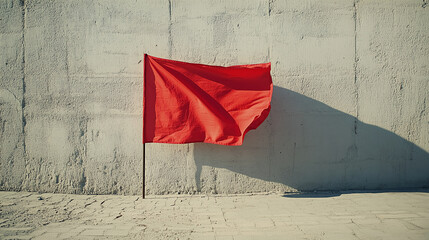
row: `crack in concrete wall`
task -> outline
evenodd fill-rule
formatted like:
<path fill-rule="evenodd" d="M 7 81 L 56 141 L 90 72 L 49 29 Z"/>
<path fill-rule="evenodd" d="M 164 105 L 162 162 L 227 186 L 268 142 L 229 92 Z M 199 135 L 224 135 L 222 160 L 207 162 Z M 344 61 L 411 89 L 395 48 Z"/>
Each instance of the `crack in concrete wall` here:
<path fill-rule="evenodd" d="M 169 45 L 168 54 L 169 58 L 172 58 L 173 45 L 173 41 L 172 30 L 172 11 L 172 4 L 171 0 L 168 0 L 168 15 L 169 19 L 168 32 L 168 47 Z"/>
<path fill-rule="evenodd" d="M 25 110 L 25 92 L 26 88 L 25 77 L 26 72 L 25 45 L 25 39 L 26 19 L 26 10 L 27 12 L 26 5 L 26 0 L 20 0 L 20 4 L 22 8 L 22 40 L 21 44 L 22 52 L 22 69 L 22 96 L 21 105 L 22 111 L 21 109 L 22 115 L 22 129 L 23 139 L 24 155 L 26 154 L 25 133 L 26 120 L 25 115 L 24 108 Z"/>
<path fill-rule="evenodd" d="M 359 59 L 357 54 L 357 24 L 358 20 L 357 11 L 357 5 L 359 1 L 360 0 L 354 0 L 353 6 L 354 12 L 353 11 L 354 23 L 354 83 L 355 87 L 356 103 L 356 112 L 355 116 L 356 118 L 354 124 L 354 132 L 356 136 L 358 132 L 358 128 L 359 110 L 359 99 L 358 78 L 358 63 Z"/>

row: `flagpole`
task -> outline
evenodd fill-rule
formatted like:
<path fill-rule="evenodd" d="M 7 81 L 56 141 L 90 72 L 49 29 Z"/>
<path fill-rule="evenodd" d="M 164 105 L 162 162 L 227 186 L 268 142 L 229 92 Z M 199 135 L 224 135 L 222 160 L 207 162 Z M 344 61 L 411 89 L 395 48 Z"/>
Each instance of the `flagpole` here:
<path fill-rule="evenodd" d="M 145 68 L 147 58 L 147 54 L 144 54 L 143 63 L 143 105 L 142 118 L 143 122 L 142 133 L 143 146 L 142 153 L 142 198 L 145 199 L 145 182 L 146 184 L 145 177 L 145 138 L 144 140 L 145 132 L 145 88 L 146 67 Z"/>
<path fill-rule="evenodd" d="M 143 181 L 142 194 L 142 198 L 145 199 L 145 143 L 143 143 L 143 166 L 142 168 L 143 172 L 142 170 L 143 174 Z"/>

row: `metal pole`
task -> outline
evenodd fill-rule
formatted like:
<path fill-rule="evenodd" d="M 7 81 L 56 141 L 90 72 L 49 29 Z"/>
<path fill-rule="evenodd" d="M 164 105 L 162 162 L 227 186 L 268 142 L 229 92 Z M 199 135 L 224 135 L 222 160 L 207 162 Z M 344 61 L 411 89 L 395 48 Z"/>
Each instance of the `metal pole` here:
<path fill-rule="evenodd" d="M 146 68 L 147 54 L 144 54 L 143 63 L 143 110 L 142 114 L 143 126 L 142 140 L 143 144 L 142 157 L 142 171 L 143 175 L 142 186 L 142 198 L 145 199 L 145 155 L 145 111 L 145 92 L 146 88 L 145 84 L 146 72 Z"/>
<path fill-rule="evenodd" d="M 143 168 L 142 166 L 143 174 L 143 181 L 142 194 L 142 198 L 145 199 L 145 145 L 143 142 Z"/>

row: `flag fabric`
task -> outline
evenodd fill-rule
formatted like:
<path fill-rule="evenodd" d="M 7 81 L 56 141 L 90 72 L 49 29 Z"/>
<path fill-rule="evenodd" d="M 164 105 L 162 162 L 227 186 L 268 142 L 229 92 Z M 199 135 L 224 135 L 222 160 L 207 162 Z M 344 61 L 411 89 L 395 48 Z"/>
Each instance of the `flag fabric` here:
<path fill-rule="evenodd" d="M 271 64 L 267 63 L 224 67 L 182 62 L 154 57 L 144 54 L 143 120 L 143 143 L 168 143 L 177 144 L 197 142 L 201 142 L 225 145 L 242 145 L 244 136 L 250 130 L 255 129 L 268 117 L 273 88 L 270 72 Z"/>

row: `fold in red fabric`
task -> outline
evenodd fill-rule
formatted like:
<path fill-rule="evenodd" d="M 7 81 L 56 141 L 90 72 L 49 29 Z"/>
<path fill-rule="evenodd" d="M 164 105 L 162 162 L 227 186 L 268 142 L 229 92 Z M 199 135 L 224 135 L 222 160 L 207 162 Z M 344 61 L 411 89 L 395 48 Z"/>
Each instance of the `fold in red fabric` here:
<path fill-rule="evenodd" d="M 225 145 L 242 145 L 244 136 L 249 130 L 256 129 L 267 117 L 269 113 L 273 87 L 270 72 L 271 64 L 267 63 L 224 67 L 182 62 L 158 58 L 145 54 L 144 61 L 143 120 L 143 143 L 168 143 L 177 144 L 197 142 L 201 142 Z"/>

